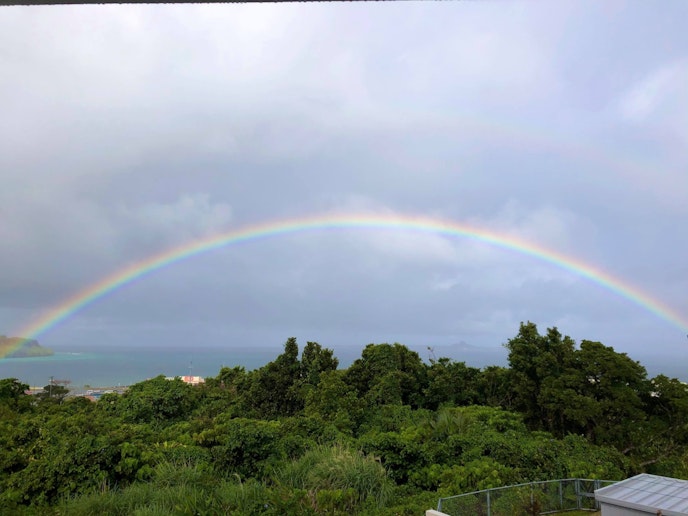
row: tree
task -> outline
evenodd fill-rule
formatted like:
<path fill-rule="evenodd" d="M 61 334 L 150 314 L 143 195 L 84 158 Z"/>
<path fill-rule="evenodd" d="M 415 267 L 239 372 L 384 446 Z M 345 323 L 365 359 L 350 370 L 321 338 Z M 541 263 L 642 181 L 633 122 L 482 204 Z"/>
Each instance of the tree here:
<path fill-rule="evenodd" d="M 578 394 L 588 398 L 588 406 L 592 407 L 592 415 L 597 416 L 588 418 L 586 428 L 589 438 L 599 444 L 611 444 L 622 450 L 632 446 L 634 429 L 645 419 L 641 396 L 648 387 L 645 368 L 637 362 L 632 360 L 624 353 L 616 353 L 612 347 L 605 346 L 601 343 L 583 340 L 576 355 L 575 369 L 579 376 Z"/>
<path fill-rule="evenodd" d="M 44 386 L 43 390 L 35 395 L 39 400 L 44 401 L 48 400 L 60 403 L 62 402 L 69 392 L 67 388 L 61 385 L 57 385 L 51 383 L 51 384 Z"/>
<path fill-rule="evenodd" d="M 358 396 L 354 388 L 343 382 L 343 374 L 340 370 L 321 373 L 317 388 L 309 390 L 306 396 L 305 414 L 333 424 L 341 431 L 349 434 L 353 433 L 360 423 L 363 415 L 363 402 Z"/>
<path fill-rule="evenodd" d="M 659 474 L 684 478 L 688 470 L 688 464 L 682 456 L 688 444 L 688 385 L 674 378 L 669 378 L 664 375 L 660 375 L 644 383 L 647 387 L 641 390 L 640 395 L 643 405 L 643 419 L 635 420 L 631 435 L 632 439 L 624 450 L 631 459 L 636 470 Z"/>
<path fill-rule="evenodd" d="M 298 358 L 299 351 L 296 339 L 292 337 L 285 342 L 284 351 L 273 361 L 256 371 L 251 377 L 251 384 L 244 402 L 260 417 L 269 418 L 294 415 L 304 407 L 304 401 L 299 391 L 302 368 Z"/>
<path fill-rule="evenodd" d="M 26 384 L 22 383 L 16 378 L 0 379 L 0 403 L 3 403 L 13 409 L 25 408 L 28 404 L 24 401 L 28 401 L 28 397 L 24 392 L 30 387 Z"/>
<path fill-rule="evenodd" d="M 562 407 L 558 398 L 556 380 L 573 365 L 575 343 L 570 337 L 561 335 L 557 328 L 548 329 L 546 335 L 540 335 L 535 323 L 521 323 L 518 335 L 504 345 L 509 351 L 508 361 L 512 371 L 512 385 L 514 393 L 515 407 L 524 413 L 527 422 L 533 426 L 540 426 L 544 420 L 546 429 L 561 431 L 563 426 Z"/>
<path fill-rule="evenodd" d="M 650 387 L 644 394 L 644 401 L 645 409 L 649 417 L 661 421 L 665 433 L 669 435 L 675 442 L 682 444 L 688 443 L 688 385 L 675 378 L 669 378 L 664 375 L 659 375 L 650 381 Z"/>
<path fill-rule="evenodd" d="M 400 344 L 368 344 L 363 351 L 361 358 L 357 359 L 347 371 L 344 380 L 355 388 L 361 397 L 367 396 L 373 404 L 398 403 L 419 407 L 423 405 L 423 390 L 427 384 L 427 374 L 426 367 L 417 353 Z"/>
<path fill-rule="evenodd" d="M 221 416 L 214 427 L 206 430 L 193 437 L 198 445 L 209 448 L 217 468 L 224 473 L 236 473 L 243 477 L 257 476 L 274 468 L 276 462 L 282 458 L 283 452 L 277 445 L 280 437 L 280 423 L 276 421 L 265 421 L 242 418 L 227 419 Z"/>
<path fill-rule="evenodd" d="M 428 371 L 428 385 L 424 390 L 424 407 L 435 410 L 442 404 L 449 403 L 456 406 L 469 405 L 477 402 L 479 398 L 478 387 L 478 381 L 480 374 L 480 369 L 466 366 L 465 362 L 455 362 L 445 356 L 437 360 L 431 359 L 431 365 Z"/>
<path fill-rule="evenodd" d="M 200 410 L 198 415 L 201 417 L 207 417 L 211 418 L 234 407 L 239 414 L 242 408 L 241 405 L 243 401 L 250 384 L 249 380 L 250 374 L 245 371 L 244 367 L 236 366 L 232 368 L 226 367 L 222 367 L 219 373 L 216 377 L 210 377 L 206 378 L 204 383 L 200 384 L 197 388 L 199 392 L 199 402 Z"/>
<path fill-rule="evenodd" d="M 511 409 L 514 404 L 514 396 L 512 388 L 511 375 L 511 369 L 499 366 L 488 366 L 481 371 L 478 377 L 476 387 L 478 394 L 478 399 L 477 404 L 487 405 L 496 407 L 497 406 L 507 409 Z"/>
<path fill-rule="evenodd" d="M 135 384 L 121 397 L 116 404 L 117 411 L 126 421 L 135 423 L 169 422 L 178 420 L 189 415 L 197 405 L 198 397 L 193 386 L 187 384 L 178 378 L 168 380 L 162 374 L 158 377 Z"/>
<path fill-rule="evenodd" d="M 334 357 L 333 350 L 324 348 L 316 342 L 309 341 L 303 349 L 301 361 L 301 378 L 304 383 L 313 386 L 317 386 L 319 382 L 320 376 L 323 373 L 336 370 L 339 364 L 338 358 Z"/>

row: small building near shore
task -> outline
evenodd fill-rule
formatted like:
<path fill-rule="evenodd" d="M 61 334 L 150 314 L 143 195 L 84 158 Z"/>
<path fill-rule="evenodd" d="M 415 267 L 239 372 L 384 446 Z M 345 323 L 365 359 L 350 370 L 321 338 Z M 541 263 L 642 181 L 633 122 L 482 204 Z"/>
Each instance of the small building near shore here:
<path fill-rule="evenodd" d="M 600 505 L 601 511 L 601 516 L 645 516 L 649 515 L 658 516 L 688 516 L 688 481 L 668 477 L 646 474 L 640 474 L 609 486 L 595 490 L 595 498 Z"/>
<path fill-rule="evenodd" d="M 182 376 L 181 379 L 186 383 L 192 385 L 198 385 L 202 383 L 204 383 L 204 378 L 199 376 Z"/>
<path fill-rule="evenodd" d="M 175 380 L 173 379 L 178 378 L 180 379 L 185 383 L 192 385 L 198 385 L 206 382 L 205 381 L 204 378 L 200 376 L 195 376 L 185 375 L 187 376 L 171 377 L 166 377 L 167 380 Z"/>

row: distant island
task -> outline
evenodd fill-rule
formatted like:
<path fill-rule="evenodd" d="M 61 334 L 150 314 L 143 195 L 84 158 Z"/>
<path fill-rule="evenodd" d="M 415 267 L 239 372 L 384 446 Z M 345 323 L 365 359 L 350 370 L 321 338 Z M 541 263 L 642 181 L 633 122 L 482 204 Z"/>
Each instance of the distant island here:
<path fill-rule="evenodd" d="M 19 337 L 7 337 L 0 334 L 0 358 L 22 358 L 31 357 L 50 356 L 54 354 L 53 350 L 42 346 L 35 340 L 31 339 L 26 339 Z"/>

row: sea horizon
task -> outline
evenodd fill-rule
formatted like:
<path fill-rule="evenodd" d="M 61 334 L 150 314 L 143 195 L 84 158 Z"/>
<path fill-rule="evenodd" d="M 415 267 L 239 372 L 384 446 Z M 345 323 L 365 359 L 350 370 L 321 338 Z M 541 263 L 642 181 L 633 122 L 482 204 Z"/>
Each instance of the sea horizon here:
<path fill-rule="evenodd" d="M 150 347 L 144 348 L 122 345 L 115 345 L 92 347 L 71 346 L 53 347 L 54 355 L 42 357 L 10 358 L 0 359 L 0 378 L 15 378 L 31 386 L 43 387 L 52 381 L 68 381 L 70 387 L 109 387 L 130 385 L 161 375 L 168 377 L 192 375 L 206 378 L 217 376 L 221 368 L 239 366 L 249 370 L 259 368 L 276 359 L 283 351 L 283 345 L 263 346 L 203 347 Z M 453 346 L 438 346 L 431 350 L 426 347 L 406 346 L 418 353 L 423 361 L 428 363 L 431 358 L 448 357 L 456 361 L 463 361 L 469 366 L 483 368 L 492 365 L 507 366 L 507 350 L 502 347 L 486 348 L 461 344 Z M 637 360 L 647 369 L 649 378 L 661 374 L 687 382 L 686 367 L 672 357 L 631 355 L 632 359 Z M 360 356 L 365 345 L 334 348 L 334 354 L 339 360 L 339 368 L 347 368 Z"/>
<path fill-rule="evenodd" d="M 89 347 L 73 345 L 61 347 L 52 347 L 54 354 L 50 356 L 0 359 L 0 378 L 14 377 L 32 386 L 46 386 L 51 379 L 61 381 L 68 380 L 72 386 L 119 386 L 130 385 L 159 375 L 170 376 L 184 376 L 189 375 L 207 377 L 217 376 L 221 368 L 239 366 L 249 370 L 259 368 L 276 359 L 283 351 L 283 345 L 215 347 L 151 347 L 143 348 L 125 345 Z M 506 352 L 501 348 L 481 348 L 464 345 L 438 347 L 433 350 L 437 357 L 446 356 L 464 361 L 470 366 L 483 367 L 490 365 L 506 365 Z M 349 367 L 360 356 L 365 345 L 336 348 L 333 350 L 341 368 Z M 424 362 L 428 362 L 432 355 L 429 349 L 406 346 L 419 353 Z"/>

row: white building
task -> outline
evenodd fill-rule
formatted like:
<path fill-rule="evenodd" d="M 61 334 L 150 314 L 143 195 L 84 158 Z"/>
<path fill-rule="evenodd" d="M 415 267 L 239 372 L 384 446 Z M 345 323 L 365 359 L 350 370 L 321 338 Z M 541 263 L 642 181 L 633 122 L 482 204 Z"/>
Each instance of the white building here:
<path fill-rule="evenodd" d="M 187 376 L 171 377 L 166 377 L 166 380 L 175 380 L 173 379 L 178 378 L 180 379 L 185 383 L 192 385 L 198 385 L 205 382 L 204 378 L 200 376 L 196 376 L 186 375 Z"/>
<path fill-rule="evenodd" d="M 640 474 L 612 485 L 595 490 L 595 498 L 600 504 L 602 516 L 634 516 L 638 515 L 669 516 L 688 516 L 688 481 L 647 474 Z"/>

